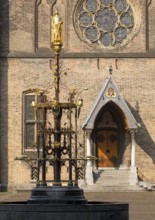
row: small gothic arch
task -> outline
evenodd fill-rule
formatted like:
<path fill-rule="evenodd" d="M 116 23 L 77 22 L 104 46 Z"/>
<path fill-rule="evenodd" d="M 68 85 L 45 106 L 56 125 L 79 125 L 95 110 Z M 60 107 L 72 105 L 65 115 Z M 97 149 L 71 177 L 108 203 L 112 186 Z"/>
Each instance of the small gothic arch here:
<path fill-rule="evenodd" d="M 109 163 L 110 166 L 119 167 L 123 162 L 123 156 L 126 149 L 125 140 L 126 131 L 128 130 L 128 122 L 126 117 L 124 113 L 114 102 L 110 101 L 100 110 L 95 120 L 94 127 L 92 131 L 92 135 L 94 140 L 95 150 L 94 149 L 94 154 L 96 157 L 100 157 L 98 147 L 98 134 L 100 134 L 100 135 L 104 133 L 106 140 L 104 140 L 104 145 L 108 145 L 110 141 L 112 141 L 113 144 L 115 140 L 111 140 L 111 138 L 115 136 L 116 138 L 117 136 L 117 143 L 115 142 L 115 147 L 118 149 L 112 149 L 114 150 L 117 157 L 116 159 L 115 157 L 115 163 Z M 110 151 L 109 146 L 105 146 L 105 150 L 109 151 L 109 157 L 110 155 L 112 156 Z M 106 166 L 103 164 L 107 162 L 105 162 L 101 163 L 98 163 L 104 166 Z M 108 139 L 108 135 L 110 139 Z"/>
<path fill-rule="evenodd" d="M 112 117 L 114 122 L 122 124 L 122 127 L 124 127 L 124 129 L 128 129 L 129 127 L 128 119 L 127 118 L 125 114 L 121 108 L 114 102 L 110 100 L 110 101 L 105 104 L 98 113 L 94 122 L 94 129 L 96 126 L 96 124 L 98 120 L 101 120 L 101 116 L 102 118 L 105 113 L 106 113 L 108 117 L 108 114 L 111 114 L 111 118 Z M 119 117 L 116 116 L 120 115 L 119 116 Z"/>

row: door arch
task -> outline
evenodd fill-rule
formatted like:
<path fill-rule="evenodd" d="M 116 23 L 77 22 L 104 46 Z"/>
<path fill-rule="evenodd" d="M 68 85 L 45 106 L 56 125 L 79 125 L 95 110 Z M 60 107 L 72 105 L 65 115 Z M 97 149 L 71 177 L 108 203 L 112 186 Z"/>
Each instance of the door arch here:
<path fill-rule="evenodd" d="M 125 148 L 125 135 L 126 119 L 119 108 L 114 104 L 110 103 L 108 103 L 99 113 L 97 116 L 95 123 L 94 131 L 96 150 L 96 155 L 99 159 L 97 163 L 98 168 L 99 167 L 118 167 L 121 165 Z"/>

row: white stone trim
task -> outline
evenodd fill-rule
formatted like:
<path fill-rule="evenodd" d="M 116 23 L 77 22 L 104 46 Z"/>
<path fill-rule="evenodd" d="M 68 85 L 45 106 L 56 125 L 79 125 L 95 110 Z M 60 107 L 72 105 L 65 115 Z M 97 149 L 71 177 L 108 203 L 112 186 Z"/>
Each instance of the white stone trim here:
<path fill-rule="evenodd" d="M 137 171 L 136 162 L 136 144 L 135 135 L 135 131 L 133 130 L 130 131 L 131 139 L 131 160 L 130 173 L 129 177 L 130 181 L 130 185 L 137 185 L 138 183 Z"/>
<path fill-rule="evenodd" d="M 92 146 L 91 135 L 92 131 L 91 130 L 87 130 L 85 134 L 86 134 L 86 157 L 87 161 L 86 164 L 85 179 L 87 185 L 93 185 L 94 183 L 93 175 L 92 162 L 91 158 L 92 156 Z"/>

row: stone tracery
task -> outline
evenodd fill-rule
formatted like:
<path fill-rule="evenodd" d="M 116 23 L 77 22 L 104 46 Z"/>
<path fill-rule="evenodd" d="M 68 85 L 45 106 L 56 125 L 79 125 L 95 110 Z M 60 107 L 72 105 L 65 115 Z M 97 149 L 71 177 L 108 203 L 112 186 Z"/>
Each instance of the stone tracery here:
<path fill-rule="evenodd" d="M 85 41 L 92 45 L 95 45 L 100 47 L 109 48 L 113 48 L 116 46 L 123 44 L 125 40 L 127 40 L 129 36 L 132 32 L 135 26 L 135 22 L 134 13 L 130 1 L 126 0 L 83 0 L 78 8 L 78 20 L 74 21 L 78 24 L 76 26 L 78 30 L 78 34 L 80 38 Z"/>

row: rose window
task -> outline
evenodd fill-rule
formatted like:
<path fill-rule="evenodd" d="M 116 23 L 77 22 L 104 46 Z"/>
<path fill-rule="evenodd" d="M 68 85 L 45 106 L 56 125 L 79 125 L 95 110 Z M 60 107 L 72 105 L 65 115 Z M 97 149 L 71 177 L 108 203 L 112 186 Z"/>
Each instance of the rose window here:
<path fill-rule="evenodd" d="M 127 40 L 132 33 L 135 25 L 135 21 L 132 4 L 129 0 L 83 0 L 79 1 L 77 9 L 75 13 L 74 20 L 76 30 L 79 37 L 86 42 L 94 46 L 95 45 L 101 47 L 109 48 L 113 48 L 116 46 L 125 44 Z"/>

